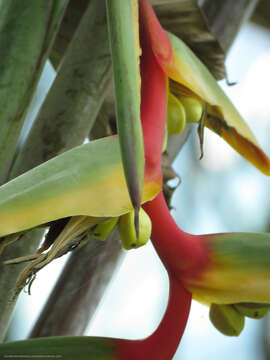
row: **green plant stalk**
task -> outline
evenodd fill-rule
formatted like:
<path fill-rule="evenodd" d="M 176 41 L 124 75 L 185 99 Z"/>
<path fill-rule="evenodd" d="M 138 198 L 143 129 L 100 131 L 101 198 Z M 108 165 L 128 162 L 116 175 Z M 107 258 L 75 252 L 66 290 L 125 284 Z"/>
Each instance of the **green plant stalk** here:
<path fill-rule="evenodd" d="M 18 141 L 28 107 L 33 95 L 45 61 L 46 60 L 56 32 L 61 20 L 68 1 L 64 0 L 53 1 L 49 0 L 23 1 L 16 0 L 2 2 L 0 16 L 0 76 L 1 80 L 0 93 L 0 125 L 1 129 L 0 136 L 0 183 L 4 183 L 7 179 L 10 167 L 15 154 Z"/>
<path fill-rule="evenodd" d="M 138 16 L 138 4 L 136 0 L 106 0 L 107 6 L 108 24 L 113 66 L 116 102 L 117 125 L 118 129 L 122 160 L 127 184 L 132 204 L 137 214 L 140 207 L 142 189 L 144 177 L 144 152 L 143 137 L 140 118 L 140 73 L 139 62 L 140 50 L 139 39 Z M 137 223 L 136 229 L 139 228 Z"/>
<path fill-rule="evenodd" d="M 50 61 L 55 69 L 58 70 L 61 65 L 64 56 L 72 39 L 77 28 L 91 0 L 82 0 L 78 1 L 70 1 L 66 9 L 64 17 L 56 37 L 50 54 Z"/>
<path fill-rule="evenodd" d="M 79 26 L 65 55 L 59 72 L 42 106 L 23 148 L 17 158 L 11 172 L 11 178 L 16 176 L 63 152 L 81 144 L 87 136 L 94 123 L 106 95 L 108 86 L 111 81 L 111 62 L 107 34 L 105 5 L 99 1 L 92 0 Z"/>
<path fill-rule="evenodd" d="M 67 53 L 58 75 L 39 114 L 38 118 L 19 155 L 12 169 L 10 177 L 15 177 L 65 150 L 83 142 L 86 137 L 105 96 L 107 86 L 111 78 L 111 63 L 107 41 L 106 14 L 105 5 L 98 0 L 92 0 L 83 21 L 78 29 Z M 16 281 L 23 268 L 22 266 L 12 266 L 12 272 L 10 266 L 0 265 L 0 287 L 2 295 L 0 301 L 1 310 L 0 317 L 0 341 L 3 340 L 16 300 L 14 296 Z M 25 234 L 21 240 L 5 250 L 5 260 L 34 252 L 42 238 L 41 234 L 36 240 L 30 236 Z M 61 117 L 61 122 L 57 122 L 59 111 L 66 107 L 65 115 Z M 78 75 L 82 66 L 84 82 Z M 74 93 L 78 94 L 73 98 Z M 22 240 L 27 237 L 26 241 Z"/>

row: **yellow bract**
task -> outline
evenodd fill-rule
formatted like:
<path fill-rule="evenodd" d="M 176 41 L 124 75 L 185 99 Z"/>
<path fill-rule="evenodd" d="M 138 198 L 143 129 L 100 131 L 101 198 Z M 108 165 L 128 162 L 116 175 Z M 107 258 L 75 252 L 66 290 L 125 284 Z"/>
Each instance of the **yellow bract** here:
<path fill-rule="evenodd" d="M 205 121 L 205 125 L 220 136 L 232 146 L 237 151 L 255 166 L 265 174 L 270 175 L 270 161 L 259 145 L 253 134 L 239 113 L 208 70 L 188 47 L 178 38 L 172 34 L 167 33 L 173 49 L 172 55 L 170 61 L 161 63 L 164 70 L 171 80 L 170 85 L 171 90 L 176 94 L 192 96 L 196 98 L 207 105 L 207 112 Z"/>

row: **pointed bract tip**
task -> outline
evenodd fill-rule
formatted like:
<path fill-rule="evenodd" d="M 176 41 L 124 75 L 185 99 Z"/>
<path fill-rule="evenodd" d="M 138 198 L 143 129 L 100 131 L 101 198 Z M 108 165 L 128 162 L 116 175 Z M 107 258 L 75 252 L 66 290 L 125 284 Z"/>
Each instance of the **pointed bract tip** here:
<path fill-rule="evenodd" d="M 160 65 L 163 67 L 162 65 L 170 62 L 172 57 L 172 49 L 171 44 L 165 31 L 162 27 L 149 1 L 147 0 L 139 0 L 139 8 L 140 20 L 143 25 L 146 34 L 148 35 L 152 49 Z"/>
<path fill-rule="evenodd" d="M 135 209 L 134 207 L 134 224 L 135 230 L 137 241 L 138 243 L 139 239 L 140 232 L 139 225 L 140 227 L 139 220 L 139 215 L 140 207 L 136 207 Z"/>
<path fill-rule="evenodd" d="M 212 117 L 208 117 L 206 121 L 206 126 L 211 130 L 221 137 L 235 150 L 248 161 L 260 171 L 265 175 L 270 176 L 270 160 L 269 158 L 258 144 L 245 137 L 236 129 L 225 124 L 224 122 L 217 118 Z"/>

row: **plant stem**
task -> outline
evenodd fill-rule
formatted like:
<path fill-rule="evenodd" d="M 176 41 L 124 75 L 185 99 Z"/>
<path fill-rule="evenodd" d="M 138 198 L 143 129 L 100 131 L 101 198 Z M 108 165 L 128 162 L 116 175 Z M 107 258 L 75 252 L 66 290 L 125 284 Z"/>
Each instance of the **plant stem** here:
<path fill-rule="evenodd" d="M 142 340 L 115 340 L 117 346 L 117 350 L 120 359 L 139 360 L 137 359 L 144 360 L 152 359 L 159 360 L 172 359 L 178 347 L 185 329 L 190 310 L 191 300 L 191 294 L 183 286 L 180 281 L 170 274 L 169 273 L 170 287 L 169 299 L 165 314 L 159 325 L 152 335 Z"/>
<path fill-rule="evenodd" d="M 10 265 L 12 266 L 0 264 L 0 287 L 1 291 L 0 304 L 1 308 L 0 317 L 0 343 L 4 340 L 5 336 L 10 320 L 13 311 L 16 303 L 17 297 L 15 294 L 15 285 L 18 277 L 21 271 L 23 271 L 25 264 L 14 265 Z M 4 253 L 1 257 L 1 263 L 6 260 L 10 259 L 12 257 L 16 257 L 18 253 L 22 256 L 35 252 L 38 245 L 44 233 L 44 229 L 40 229 L 36 228 L 26 233 L 20 241 L 10 245 L 8 249 Z"/>
<path fill-rule="evenodd" d="M 50 53 L 50 61 L 57 72 L 60 67 L 65 54 L 75 33 L 88 6 L 91 0 L 78 0 L 76 1 L 69 1 L 68 5 L 66 9 L 64 17 L 54 42 L 52 49 Z"/>
<path fill-rule="evenodd" d="M 25 118 L 26 113 L 36 87 L 39 78 L 64 12 L 68 0 L 46 1 L 42 0 L 30 1 L 24 1 L 12 0 L 1 3 L 0 24 L 0 54 L 1 52 L 0 63 L 1 84 L 0 89 L 0 124 L 1 128 L 0 137 L 0 184 L 6 182 L 11 164 L 17 148 L 18 140 Z"/>
<path fill-rule="evenodd" d="M 117 233 L 113 232 L 106 241 L 102 241 L 92 238 L 89 241 L 87 245 L 73 253 L 69 259 L 48 300 L 39 318 L 30 334 L 29 338 L 63 335 L 81 335 L 83 334 L 101 299 L 108 283 L 112 277 L 118 264 L 122 258 L 123 253 Z"/>
<path fill-rule="evenodd" d="M 101 105 L 106 92 L 106 89 L 111 77 L 110 70 L 111 64 L 107 42 L 106 15 L 105 3 L 96 0 L 92 0 L 82 23 L 78 29 L 76 35 L 71 44 L 55 82 L 39 114 L 34 127 L 12 169 L 10 177 L 15 177 L 59 153 L 83 142 L 87 136 Z M 23 268 L 19 266 L 14 266 L 12 273 L 9 266 L 0 265 L 0 287 L 2 291 L 0 302 L 1 309 L 0 318 L 0 339 L 3 339 L 16 301 L 14 295 L 17 279 Z M 5 250 L 5 260 L 33 253 L 40 242 L 42 235 L 35 237 L 30 237 L 31 232 L 24 236 L 21 240 Z M 84 79 L 80 78 L 80 70 L 82 66 Z M 64 116 L 59 111 L 64 108 Z M 87 55 L 85 49 L 87 45 Z M 23 240 L 26 236 L 27 240 Z"/>
<path fill-rule="evenodd" d="M 62 152 L 66 151 L 82 143 L 89 133 L 106 95 L 107 88 L 111 81 L 111 61 L 107 36 L 106 17 L 106 10 L 104 2 L 92 0 L 81 22 L 65 55 L 59 72 L 42 106 L 23 148 L 17 158 L 13 167 L 11 175 L 22 173 Z M 28 161 L 22 161 L 23 157 Z"/>
<path fill-rule="evenodd" d="M 144 204 L 143 207 L 150 217 L 152 222 L 152 233 L 151 238 L 154 246 L 166 268 L 170 272 L 181 274 L 187 276 L 195 276 L 201 272 L 208 261 L 208 250 L 198 236 L 186 233 L 178 227 L 171 215 L 168 208 L 162 192 L 160 192 L 155 199 Z"/>

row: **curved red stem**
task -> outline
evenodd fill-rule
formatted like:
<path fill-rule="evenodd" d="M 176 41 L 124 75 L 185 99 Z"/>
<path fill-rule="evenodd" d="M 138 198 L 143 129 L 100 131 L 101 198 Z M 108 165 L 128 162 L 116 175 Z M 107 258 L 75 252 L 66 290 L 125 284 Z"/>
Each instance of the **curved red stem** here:
<path fill-rule="evenodd" d="M 171 360 L 173 357 L 177 349 L 183 335 L 190 309 L 191 299 L 191 295 L 184 287 L 179 280 L 169 274 L 170 284 L 170 290 L 167 308 L 162 320 L 154 333 L 145 339 L 141 340 L 115 340 L 116 346 L 117 354 L 121 360 Z"/>
<path fill-rule="evenodd" d="M 151 239 L 158 253 L 168 272 L 170 281 L 170 292 L 168 304 L 164 317 L 155 332 L 146 339 L 137 341 L 125 340 L 115 340 L 118 354 L 122 360 L 144 360 L 148 359 L 163 360 L 168 360 L 172 358 L 178 346 L 184 331 L 190 310 L 191 294 L 182 284 L 181 277 L 185 274 L 194 275 L 201 267 L 205 260 L 205 253 L 201 242 L 195 237 L 180 230 L 171 216 L 161 192 L 155 199 L 143 205 L 144 208 L 152 220 L 152 232 Z M 158 63 L 158 57 L 166 57 L 166 51 L 170 49 L 167 42 L 165 52 L 159 51 L 158 55 L 154 54 L 152 45 L 155 49 L 159 46 L 158 41 L 165 43 L 167 36 L 159 24 L 147 0 L 140 0 L 140 41 L 142 49 L 141 68 L 142 90 L 141 115 L 144 138 L 145 154 L 145 177 L 155 182 L 162 181 L 161 165 L 165 123 L 166 119 L 167 89 L 167 78 Z M 161 36 L 160 40 L 151 35 L 151 25 L 157 28 Z"/>
<path fill-rule="evenodd" d="M 172 217 L 168 208 L 162 192 L 160 192 L 155 199 L 144 204 L 143 207 L 150 217 L 152 222 L 152 232 L 151 239 L 156 250 L 163 263 L 169 272 L 175 273 L 176 276 L 181 279 L 189 277 L 199 276 L 208 262 L 209 251 L 201 240 L 201 236 L 192 235 L 181 230 L 177 225 Z"/>

